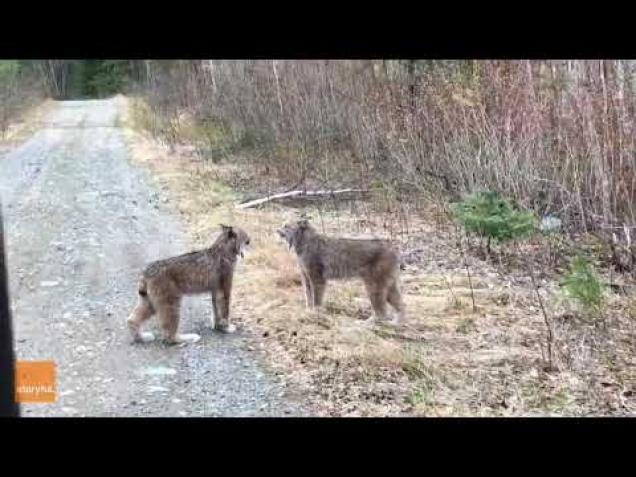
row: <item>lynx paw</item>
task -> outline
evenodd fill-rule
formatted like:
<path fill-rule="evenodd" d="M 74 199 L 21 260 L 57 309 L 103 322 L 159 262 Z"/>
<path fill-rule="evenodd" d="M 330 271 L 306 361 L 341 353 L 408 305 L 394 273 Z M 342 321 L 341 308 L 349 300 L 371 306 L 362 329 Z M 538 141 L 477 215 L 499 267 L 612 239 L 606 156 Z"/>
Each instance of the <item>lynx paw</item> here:
<path fill-rule="evenodd" d="M 396 313 L 394 317 L 390 322 L 391 324 L 400 325 L 398 324 L 403 324 L 405 320 L 405 317 L 403 313 Z"/>
<path fill-rule="evenodd" d="M 375 324 L 377 320 L 375 316 L 371 316 L 363 320 L 361 320 L 363 325 L 367 326 L 371 326 Z"/>
<path fill-rule="evenodd" d="M 223 333 L 227 333 L 228 334 L 234 333 L 236 330 L 236 326 L 232 324 L 229 324 L 229 325 L 217 327 L 217 330 Z"/>
<path fill-rule="evenodd" d="M 155 335 L 151 332 L 139 332 L 138 334 L 134 336 L 134 342 L 139 343 L 146 343 L 151 342 L 155 340 Z"/>
<path fill-rule="evenodd" d="M 190 334 L 180 334 L 176 336 L 175 341 L 176 343 L 189 344 L 195 343 L 199 341 L 201 337 L 197 334 L 193 333 L 188 333 Z"/>

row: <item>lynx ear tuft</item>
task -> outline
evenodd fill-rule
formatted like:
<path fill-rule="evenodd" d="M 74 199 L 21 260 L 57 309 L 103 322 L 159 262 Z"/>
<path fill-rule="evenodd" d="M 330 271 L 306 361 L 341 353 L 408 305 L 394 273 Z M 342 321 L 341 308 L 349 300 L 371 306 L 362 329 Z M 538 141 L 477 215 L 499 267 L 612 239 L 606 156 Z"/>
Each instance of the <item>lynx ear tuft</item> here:
<path fill-rule="evenodd" d="M 228 226 L 223 224 L 220 224 L 220 226 L 224 234 L 225 233 L 230 238 L 236 237 L 236 234 L 233 229 L 232 226 Z"/>

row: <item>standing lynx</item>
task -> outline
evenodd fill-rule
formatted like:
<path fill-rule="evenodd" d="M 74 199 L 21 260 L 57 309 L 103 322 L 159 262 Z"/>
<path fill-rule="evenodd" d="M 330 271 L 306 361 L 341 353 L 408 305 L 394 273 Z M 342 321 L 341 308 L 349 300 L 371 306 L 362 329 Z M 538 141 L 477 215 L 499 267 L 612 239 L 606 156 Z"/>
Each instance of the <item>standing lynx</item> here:
<path fill-rule="evenodd" d="M 140 330 L 143 323 L 156 313 L 159 319 L 167 343 L 197 342 L 201 337 L 196 334 L 178 334 L 181 300 L 184 295 L 211 293 L 215 329 L 226 332 L 233 332 L 235 327 L 229 323 L 229 313 L 233 274 L 238 255 L 242 258 L 250 240 L 246 232 L 237 227 L 222 226 L 221 234 L 209 248 L 154 262 L 145 267 L 138 285 L 138 303 L 127 321 L 133 340 L 137 342 L 146 342 L 154 340 L 154 334 Z"/>
<path fill-rule="evenodd" d="M 279 235 L 284 238 L 297 257 L 305 293 L 307 307 L 311 308 L 321 306 L 328 279 L 345 279 L 360 277 L 364 282 L 377 319 L 386 320 L 386 304 L 389 303 L 397 312 L 396 323 L 403 319 L 404 307 L 398 285 L 400 265 L 398 255 L 381 240 L 371 239 L 357 239 L 333 238 L 321 235 L 305 219 L 295 223 L 287 224 L 277 231 Z"/>

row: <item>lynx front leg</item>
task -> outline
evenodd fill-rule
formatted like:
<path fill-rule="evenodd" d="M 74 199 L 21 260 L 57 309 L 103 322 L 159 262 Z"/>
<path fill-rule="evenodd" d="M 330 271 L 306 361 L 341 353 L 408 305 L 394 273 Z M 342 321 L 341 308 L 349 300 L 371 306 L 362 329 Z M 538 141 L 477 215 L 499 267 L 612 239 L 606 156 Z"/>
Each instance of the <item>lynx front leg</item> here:
<path fill-rule="evenodd" d="M 229 316 L 231 292 L 231 288 L 232 284 L 231 279 L 227 278 L 222 283 L 218 290 L 214 291 L 215 297 L 213 300 L 215 303 L 215 329 L 227 333 L 233 333 L 236 329 L 235 325 L 229 323 Z"/>
<path fill-rule="evenodd" d="M 311 280 L 304 270 L 301 270 L 301 279 L 303 288 L 305 293 L 306 303 L 306 308 L 311 309 L 314 305 L 314 296 L 312 284 Z"/>
<path fill-rule="evenodd" d="M 219 318 L 219 314 L 217 310 L 217 300 L 216 293 L 213 291 L 211 294 L 212 312 L 211 319 L 212 323 L 212 327 L 215 328 L 215 327 L 218 322 Z"/>
<path fill-rule="evenodd" d="M 315 307 L 321 307 L 322 305 L 326 287 L 326 280 L 319 276 L 313 276 L 312 279 L 312 286 L 314 297 L 313 303 Z"/>

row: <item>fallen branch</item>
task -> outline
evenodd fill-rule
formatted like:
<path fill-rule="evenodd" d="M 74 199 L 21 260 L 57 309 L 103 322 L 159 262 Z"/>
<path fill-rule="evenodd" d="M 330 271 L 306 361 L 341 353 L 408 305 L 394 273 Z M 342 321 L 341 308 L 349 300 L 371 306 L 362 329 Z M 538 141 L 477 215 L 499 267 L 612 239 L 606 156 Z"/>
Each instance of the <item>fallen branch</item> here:
<path fill-rule="evenodd" d="M 365 193 L 369 190 L 361 189 L 342 189 L 340 190 L 329 190 L 309 191 L 297 190 L 276 194 L 262 198 L 239 204 L 236 207 L 240 209 L 250 208 L 272 201 L 290 198 L 304 198 L 328 196 L 332 196 L 350 193 Z"/>

